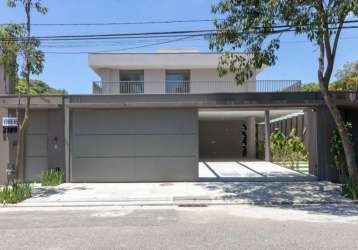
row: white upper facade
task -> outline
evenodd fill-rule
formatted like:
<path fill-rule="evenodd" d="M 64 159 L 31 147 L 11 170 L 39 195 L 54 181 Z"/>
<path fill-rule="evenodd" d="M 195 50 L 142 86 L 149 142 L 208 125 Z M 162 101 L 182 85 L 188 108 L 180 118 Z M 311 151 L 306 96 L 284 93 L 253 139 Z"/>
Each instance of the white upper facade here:
<path fill-rule="evenodd" d="M 155 53 L 109 53 L 111 54 L 99 53 L 89 54 L 89 65 L 99 76 L 102 81 L 94 83 L 94 93 L 103 94 L 165 94 L 218 93 L 243 92 L 255 92 L 256 88 L 256 74 L 249 80 L 245 84 L 237 85 L 233 74 L 228 74 L 220 78 L 217 69 L 221 54 L 217 53 L 202 53 L 195 50 L 182 50 L 161 50 Z"/>

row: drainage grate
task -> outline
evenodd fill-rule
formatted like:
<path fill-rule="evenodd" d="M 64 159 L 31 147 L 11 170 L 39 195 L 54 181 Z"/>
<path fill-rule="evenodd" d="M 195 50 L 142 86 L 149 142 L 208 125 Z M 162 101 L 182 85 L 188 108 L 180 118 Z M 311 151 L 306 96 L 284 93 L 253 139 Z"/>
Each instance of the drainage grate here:
<path fill-rule="evenodd" d="M 194 207 L 208 207 L 208 204 L 179 204 L 178 207 L 191 207 L 189 208 Z"/>

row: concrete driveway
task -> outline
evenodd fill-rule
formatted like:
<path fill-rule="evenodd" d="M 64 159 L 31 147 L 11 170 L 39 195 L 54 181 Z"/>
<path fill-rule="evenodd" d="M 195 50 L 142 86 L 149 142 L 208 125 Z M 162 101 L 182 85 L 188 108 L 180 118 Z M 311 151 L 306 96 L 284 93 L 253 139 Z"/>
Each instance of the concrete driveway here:
<path fill-rule="evenodd" d="M 206 204 L 210 205 L 217 204 L 267 204 L 271 205 L 282 204 L 343 203 L 349 201 L 341 197 L 339 186 L 328 182 L 199 182 L 195 183 L 134 183 L 102 184 L 98 183 L 84 184 L 76 184 L 66 183 L 54 188 L 42 187 L 39 186 L 35 187 L 33 197 L 17 205 L 18 206 L 65 206 L 118 205 L 179 205 Z"/>
<path fill-rule="evenodd" d="M 276 164 L 270 162 L 260 161 L 243 161 L 237 160 L 230 159 L 226 160 L 203 160 L 199 162 L 199 181 L 215 181 L 213 182 L 221 181 L 236 181 L 234 182 L 242 181 L 267 182 L 278 181 L 315 181 L 317 177 L 308 175 L 286 168 L 280 166 Z"/>

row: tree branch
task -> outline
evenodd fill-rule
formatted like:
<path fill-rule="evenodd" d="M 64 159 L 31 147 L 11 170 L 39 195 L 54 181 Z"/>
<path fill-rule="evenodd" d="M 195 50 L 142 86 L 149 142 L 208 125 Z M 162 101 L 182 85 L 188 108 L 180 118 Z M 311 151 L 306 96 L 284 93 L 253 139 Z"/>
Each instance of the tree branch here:
<path fill-rule="evenodd" d="M 334 60 L 336 53 L 336 52 L 338 45 L 339 40 L 342 28 L 343 28 L 343 25 L 346 17 L 345 16 L 341 18 L 339 24 L 336 35 L 334 41 L 332 50 L 332 54 L 333 60 Z"/>
<path fill-rule="evenodd" d="M 321 38 L 319 42 L 318 42 L 320 54 L 319 55 L 319 63 L 318 74 L 319 84 L 322 84 L 322 87 L 324 87 L 328 89 L 328 85 L 326 86 L 327 85 L 322 83 L 326 82 L 324 80 L 324 60 L 325 54 L 324 45 L 322 40 Z"/>

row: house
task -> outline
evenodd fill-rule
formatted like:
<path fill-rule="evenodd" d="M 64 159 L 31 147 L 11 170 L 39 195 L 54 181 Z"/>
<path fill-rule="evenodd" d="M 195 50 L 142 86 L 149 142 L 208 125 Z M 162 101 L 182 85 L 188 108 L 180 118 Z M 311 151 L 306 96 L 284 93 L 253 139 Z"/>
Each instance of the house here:
<path fill-rule="evenodd" d="M 241 85 L 237 85 L 232 74 L 219 78 L 217 67 L 220 54 L 178 50 L 162 50 L 155 53 L 133 53 L 89 54 L 89 66 L 97 73 L 100 80 L 93 83 L 93 93 L 89 95 L 47 96 L 35 96 L 31 98 L 31 120 L 26 135 L 25 166 L 20 172 L 21 178 L 27 181 L 35 181 L 41 172 L 49 168 L 61 168 L 65 170 L 66 182 L 141 182 L 164 181 L 198 181 L 198 164 L 201 159 L 257 159 L 257 127 L 264 123 L 266 136 L 270 133 L 270 120 L 286 116 L 290 114 L 305 114 L 305 125 L 309 132 L 305 134 L 309 143 L 309 151 L 313 152 L 310 158 L 310 172 L 322 179 L 334 178 L 335 173 L 328 169 L 329 148 L 318 147 L 328 136 L 323 136 L 331 131 L 334 123 L 327 116 L 322 97 L 317 93 L 299 93 L 300 81 L 256 81 L 257 71 L 248 81 Z M 4 135 L 4 139 L 1 143 L 6 149 L 2 155 L 0 174 L 4 180 L 5 167 L 13 165 L 17 138 L 12 135 Z M 2 116 L 16 116 L 15 110 L 23 108 L 24 101 L 8 94 L 0 96 L 0 107 L 3 111 Z M 341 98 L 342 105 L 347 105 L 346 100 Z M 266 149 L 266 159 L 269 160 L 269 151 Z M 270 137 L 265 136 L 266 146 Z"/>

